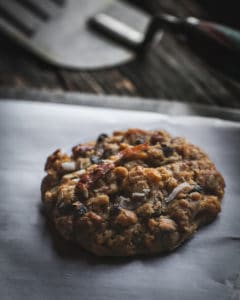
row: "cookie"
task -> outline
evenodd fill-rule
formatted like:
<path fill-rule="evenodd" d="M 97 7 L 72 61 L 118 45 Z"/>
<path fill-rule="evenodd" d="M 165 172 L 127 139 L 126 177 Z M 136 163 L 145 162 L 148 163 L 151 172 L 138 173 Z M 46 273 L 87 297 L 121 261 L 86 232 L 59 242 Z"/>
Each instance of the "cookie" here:
<path fill-rule="evenodd" d="M 172 137 L 164 131 L 146 131 L 138 129 L 130 129 L 126 131 L 116 131 L 111 135 L 101 134 L 96 141 L 77 145 L 72 148 L 72 155 L 67 155 L 58 150 L 48 157 L 45 167 L 47 175 L 42 182 L 42 199 L 48 215 L 63 238 L 78 244 L 83 248 L 97 255 L 106 256 L 129 256 L 141 254 L 146 255 L 171 251 L 193 235 L 199 227 L 214 220 L 221 209 L 221 202 L 224 192 L 224 179 L 216 169 L 214 164 L 200 148 L 191 144 L 181 137 Z"/>

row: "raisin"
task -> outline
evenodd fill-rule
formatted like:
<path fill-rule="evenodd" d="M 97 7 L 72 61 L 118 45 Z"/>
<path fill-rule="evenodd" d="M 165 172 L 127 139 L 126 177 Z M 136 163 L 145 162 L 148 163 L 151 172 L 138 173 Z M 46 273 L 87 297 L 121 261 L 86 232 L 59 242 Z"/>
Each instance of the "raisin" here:
<path fill-rule="evenodd" d="M 103 133 L 104 134 L 100 134 L 97 139 L 97 143 L 101 143 L 105 141 L 104 140 L 108 137 L 108 135 Z"/>
<path fill-rule="evenodd" d="M 135 140 L 134 145 L 138 145 L 146 143 L 145 142 L 144 138 L 138 137 L 140 138 L 138 138 Z"/>
<path fill-rule="evenodd" d="M 162 150 L 164 154 L 165 157 L 169 157 L 169 156 L 173 155 L 174 150 L 172 150 L 174 149 L 166 145 L 162 145 Z"/>
<path fill-rule="evenodd" d="M 78 145 L 72 148 L 73 153 L 76 158 L 78 156 L 87 157 L 88 153 L 89 152 L 93 150 L 94 148 L 94 147 L 89 145 L 85 145 L 79 144 L 81 145 Z"/>
<path fill-rule="evenodd" d="M 164 139 L 163 136 L 159 135 L 153 135 L 152 137 L 151 135 L 150 144 L 152 145 L 156 145 L 158 143 L 162 143 Z"/>
<path fill-rule="evenodd" d="M 79 181 L 76 186 L 77 192 L 83 195 L 85 192 L 88 196 L 88 190 L 93 187 L 93 186 L 98 180 L 102 178 L 110 171 L 114 168 L 114 164 L 112 163 L 105 163 L 98 165 L 90 170 L 89 172 L 82 175 L 80 177 Z"/>

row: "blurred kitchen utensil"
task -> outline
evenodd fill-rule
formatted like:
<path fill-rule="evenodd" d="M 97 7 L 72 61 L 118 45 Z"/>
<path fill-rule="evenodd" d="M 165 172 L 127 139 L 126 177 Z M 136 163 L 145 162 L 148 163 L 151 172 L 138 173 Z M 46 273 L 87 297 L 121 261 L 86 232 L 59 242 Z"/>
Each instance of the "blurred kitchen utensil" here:
<path fill-rule="evenodd" d="M 223 25 L 207 21 L 202 21 L 194 17 L 190 17 L 183 19 L 167 14 L 163 14 L 153 17 L 144 35 L 139 36 L 138 32 L 132 32 L 131 29 L 127 30 L 124 23 L 109 16 L 105 13 L 99 13 L 91 18 L 89 21 L 90 26 L 103 33 L 123 45 L 124 45 L 140 54 L 144 54 L 151 45 L 153 40 L 157 33 L 162 32 L 163 29 L 176 33 L 190 35 L 196 39 L 204 38 L 205 46 L 207 46 L 206 42 L 214 42 L 218 46 L 236 52 L 240 55 L 240 31 L 234 29 Z"/>
<path fill-rule="evenodd" d="M 103 10 L 113 18 L 122 20 L 126 27 L 134 28 L 139 34 L 143 33 L 150 19 L 147 14 L 134 7 L 115 0 L 19 0 L 0 0 L 0 30 L 12 38 L 18 43 L 29 50 L 40 58 L 53 65 L 70 68 L 90 69 L 104 67 L 110 67 L 124 63 L 135 58 L 136 53 L 98 34 L 87 26 L 88 19 L 92 16 Z"/>

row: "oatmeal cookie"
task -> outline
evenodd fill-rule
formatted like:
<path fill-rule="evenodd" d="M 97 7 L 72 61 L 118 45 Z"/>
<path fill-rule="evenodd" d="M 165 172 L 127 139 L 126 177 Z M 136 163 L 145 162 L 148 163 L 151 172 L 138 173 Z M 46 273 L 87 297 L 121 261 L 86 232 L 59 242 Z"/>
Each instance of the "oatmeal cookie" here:
<path fill-rule="evenodd" d="M 101 134 L 95 142 L 80 144 L 72 148 L 72 155 L 67 155 L 58 150 L 48 157 L 45 167 L 47 175 L 42 182 L 42 199 L 48 215 L 63 238 L 73 241 L 85 249 L 97 255 L 108 256 L 112 255 L 123 256 L 130 256 L 138 254 L 151 254 L 169 251 L 177 247 L 194 234 L 198 227 L 213 220 L 221 210 L 221 202 L 224 192 L 224 179 L 216 169 L 214 164 L 202 150 L 179 137 L 174 138 L 164 131 L 146 131 L 138 129 L 130 129 L 126 131 L 116 131 L 111 135 Z"/>

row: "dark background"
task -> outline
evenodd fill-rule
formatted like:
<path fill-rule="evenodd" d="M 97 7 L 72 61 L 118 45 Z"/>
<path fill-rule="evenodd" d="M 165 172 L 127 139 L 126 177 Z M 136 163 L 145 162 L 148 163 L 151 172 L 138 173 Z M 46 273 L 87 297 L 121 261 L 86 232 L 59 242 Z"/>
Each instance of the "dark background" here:
<path fill-rule="evenodd" d="M 54 90 L 85 92 L 99 94 L 133 95 L 151 98 L 164 98 L 170 100 L 179 100 L 185 102 L 240 108 L 240 67 L 239 60 L 235 57 L 226 57 L 217 49 L 209 49 L 203 44 L 197 44 L 182 37 L 166 33 L 162 41 L 156 48 L 151 50 L 148 56 L 144 59 L 138 60 L 116 68 L 98 71 L 71 71 L 52 67 L 47 65 L 20 48 L 0 34 L 0 87 L 35 88 Z M 240 20 L 238 14 L 238 1 L 230 0 L 226 1 L 204 0 L 132 0 L 132 2 L 146 10 L 152 14 L 164 12 L 171 13 L 182 17 L 191 15 L 223 23 L 240 29 Z"/>

